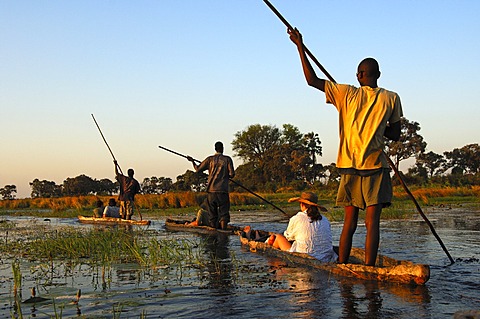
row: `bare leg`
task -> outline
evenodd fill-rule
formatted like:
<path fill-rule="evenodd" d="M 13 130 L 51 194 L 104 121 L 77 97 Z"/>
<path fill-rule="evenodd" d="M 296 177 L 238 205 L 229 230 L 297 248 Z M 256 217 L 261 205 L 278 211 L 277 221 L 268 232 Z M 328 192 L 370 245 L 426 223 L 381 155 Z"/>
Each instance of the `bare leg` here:
<path fill-rule="evenodd" d="M 339 245 L 339 263 L 347 263 L 349 258 L 352 245 L 352 239 L 357 227 L 358 217 L 359 208 L 352 206 L 346 206 L 345 209 L 344 224 L 340 238 Z"/>
<path fill-rule="evenodd" d="M 382 204 L 377 204 L 379 205 L 368 206 L 366 210 L 366 216 L 365 221 L 366 229 L 366 233 L 365 252 L 366 250 L 365 259 L 365 264 L 374 267 L 378 251 L 380 236 L 380 217 L 382 209 Z"/>
<path fill-rule="evenodd" d="M 275 240 L 273 244 L 274 249 L 275 248 L 278 248 L 285 251 L 291 250 L 290 249 L 292 245 L 282 234 L 276 234 L 275 236 Z"/>

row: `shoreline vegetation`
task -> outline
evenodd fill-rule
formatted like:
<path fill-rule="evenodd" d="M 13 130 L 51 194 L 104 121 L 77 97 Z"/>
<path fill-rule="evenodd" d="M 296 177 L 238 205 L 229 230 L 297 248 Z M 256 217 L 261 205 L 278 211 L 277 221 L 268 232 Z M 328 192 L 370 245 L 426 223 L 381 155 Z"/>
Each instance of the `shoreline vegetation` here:
<path fill-rule="evenodd" d="M 50 198 L 30 198 L 6 200 L 0 200 L 0 215 L 72 218 L 80 214 L 90 216 L 100 198 L 106 205 L 111 197 L 116 198 L 118 195 L 106 196 L 89 195 L 85 196 Z M 137 195 L 135 201 L 136 205 L 141 211 L 142 215 L 148 218 L 176 215 L 194 215 L 206 197 L 206 193 L 198 192 L 170 192 L 156 195 L 148 194 Z M 411 189 L 413 195 L 422 208 L 427 211 L 436 206 L 444 207 L 467 206 L 476 209 L 480 207 L 480 186 L 448 187 L 441 187 L 434 186 Z M 230 194 L 232 213 L 243 211 L 267 210 L 277 214 L 282 214 L 272 206 L 252 194 L 235 192 Z M 394 190 L 394 196 L 391 207 L 386 209 L 382 213 L 382 218 L 408 218 L 416 212 L 413 202 L 399 185 Z M 289 198 L 297 196 L 299 192 L 289 191 L 276 193 L 257 194 L 284 210 L 289 215 L 296 214 L 296 206 L 288 203 Z M 320 203 L 330 210 L 325 215 L 335 220 L 341 220 L 343 215 L 343 209 L 335 206 L 336 189 L 316 190 L 319 195 Z"/>
<path fill-rule="evenodd" d="M 158 231 L 143 229 L 112 228 L 108 230 L 94 228 L 85 230 L 69 226 L 54 228 L 31 221 L 19 225 L 1 216 L 24 216 L 72 218 L 80 214 L 90 216 L 99 197 L 105 204 L 111 196 L 96 197 L 92 195 L 75 197 L 0 200 L 0 233 L 3 243 L 0 249 L 7 263 L 11 263 L 12 275 L 6 275 L 14 284 L 7 287 L 5 283 L 1 288 L 9 290 L 11 318 L 21 318 L 30 308 L 29 300 L 41 297 L 45 302 L 40 311 L 52 318 L 72 317 L 74 313 L 81 314 L 79 303 L 81 287 L 86 294 L 82 301 L 84 308 L 96 302 L 90 295 L 95 295 L 95 288 L 78 285 L 77 296 L 74 291 L 55 290 L 54 273 L 62 273 L 65 279 L 74 278 L 74 274 L 83 271 L 96 280 L 91 282 L 110 292 L 117 264 L 121 264 L 137 270 L 145 278 L 166 278 L 179 281 L 200 278 L 200 286 L 205 285 L 203 276 L 197 274 L 212 270 L 217 274 L 226 273 L 234 274 L 236 281 L 249 280 L 251 269 L 235 255 L 231 255 L 228 263 L 204 253 L 208 243 L 201 239 L 164 238 Z M 425 212 L 441 209 L 451 209 L 457 212 L 480 210 L 480 186 L 466 187 L 421 188 L 410 190 Z M 206 196 L 206 193 L 181 192 L 159 195 L 139 195 L 136 201 L 145 219 L 167 216 L 193 216 Z M 393 206 L 382 211 L 382 219 L 409 219 L 417 213 L 412 200 L 397 186 L 394 190 Z M 244 211 L 267 211 L 278 216 L 283 215 L 271 206 L 255 196 L 245 193 L 231 193 L 232 205 L 232 214 L 240 214 Z M 321 204 L 329 208 L 325 215 L 332 221 L 343 221 L 343 207 L 334 207 L 336 190 L 317 191 Z M 293 203 L 288 205 L 288 199 L 299 194 L 293 191 L 273 194 L 258 194 L 293 215 L 299 207 Z M 26 300 L 21 292 L 33 287 L 44 293 L 40 297 L 33 295 Z M 111 309 L 114 318 L 120 318 L 121 308 L 130 304 L 122 300 Z M 140 318 L 146 318 L 146 309 L 141 309 Z M 110 312 L 104 308 L 103 313 Z"/>

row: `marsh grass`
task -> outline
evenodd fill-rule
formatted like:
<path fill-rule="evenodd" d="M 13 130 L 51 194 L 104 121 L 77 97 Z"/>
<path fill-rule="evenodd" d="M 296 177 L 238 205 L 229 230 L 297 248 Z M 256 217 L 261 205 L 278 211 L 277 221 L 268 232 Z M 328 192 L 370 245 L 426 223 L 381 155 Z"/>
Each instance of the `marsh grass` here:
<path fill-rule="evenodd" d="M 179 238 L 162 238 L 156 231 L 134 230 L 120 227 L 110 228 L 77 229 L 68 227 L 57 231 L 47 231 L 38 228 L 36 235 L 29 235 L 27 242 L 22 240 L 11 241 L 9 247 L 4 248 L 0 247 L 0 252 L 9 258 L 13 258 L 12 268 L 14 287 L 12 293 L 16 296 L 12 318 L 21 318 L 22 304 L 20 263 L 27 262 L 30 266 L 30 278 L 38 285 L 47 288 L 53 285 L 54 278 L 68 277 L 80 272 L 80 268 L 87 269 L 93 274 L 97 273 L 97 277 L 101 276 L 102 285 L 106 287 L 111 279 L 112 267 L 125 264 L 151 276 L 157 273 L 170 276 L 174 276 L 181 281 L 187 268 L 194 270 L 191 274 L 199 273 L 211 263 L 221 263 L 212 256 L 205 254 L 205 239 L 201 237 L 194 240 Z M 53 297 L 53 302 L 53 315 L 48 315 L 52 318 L 62 318 L 63 304 L 56 305 Z M 119 319 L 122 312 L 122 303 L 113 308 L 113 316 Z M 147 316 L 143 311 L 142 316 Z"/>
<path fill-rule="evenodd" d="M 114 264 L 132 264 L 141 269 L 149 269 L 153 271 L 160 269 L 172 269 L 177 273 L 177 277 L 181 280 L 185 268 L 191 268 L 200 269 L 207 264 L 206 257 L 202 252 L 204 244 L 202 240 L 197 241 L 179 238 L 159 238 L 155 232 L 137 231 L 121 228 L 96 229 L 82 230 L 71 228 L 67 228 L 56 231 L 46 231 L 40 228 L 35 235 L 28 235 L 29 240 L 11 240 L 8 245 L 0 245 L 0 252 L 4 257 L 16 260 L 12 265 L 12 270 L 14 278 L 14 295 L 21 291 L 21 275 L 19 265 L 21 261 L 27 261 L 31 265 L 31 273 L 41 285 L 49 285 L 55 277 L 72 275 L 75 270 L 86 266 L 92 272 L 101 273 L 102 285 L 107 285 L 111 275 L 111 269 Z"/>

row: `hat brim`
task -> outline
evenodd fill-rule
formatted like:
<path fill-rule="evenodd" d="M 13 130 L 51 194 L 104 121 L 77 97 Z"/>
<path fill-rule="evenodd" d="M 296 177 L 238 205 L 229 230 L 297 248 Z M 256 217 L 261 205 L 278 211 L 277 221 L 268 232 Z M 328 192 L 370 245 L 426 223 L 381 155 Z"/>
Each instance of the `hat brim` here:
<path fill-rule="evenodd" d="M 322 206 L 305 199 L 304 199 L 300 197 L 293 197 L 295 198 L 290 198 L 288 201 L 289 203 L 294 202 L 300 202 L 311 206 L 315 206 L 319 208 L 322 211 L 327 212 L 328 210 L 324 207 Z"/>

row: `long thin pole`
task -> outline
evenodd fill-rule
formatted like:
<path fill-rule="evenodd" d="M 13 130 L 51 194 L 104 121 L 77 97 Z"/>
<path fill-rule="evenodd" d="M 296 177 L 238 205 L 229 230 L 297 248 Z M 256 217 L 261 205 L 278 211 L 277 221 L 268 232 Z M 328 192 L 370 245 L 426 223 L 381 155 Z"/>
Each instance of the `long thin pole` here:
<path fill-rule="evenodd" d="M 326 69 L 325 69 L 315 57 L 305 45 L 304 46 L 304 51 L 319 68 L 331 82 L 336 82 Z M 293 30 L 294 29 L 292 26 L 268 0 L 263 0 L 265 3 L 277 16 L 285 25 L 289 30 Z"/>
<path fill-rule="evenodd" d="M 413 202 L 416 207 L 417 210 L 429 227 L 434 236 L 440 244 L 442 248 L 448 257 L 451 262 L 451 264 L 455 263 L 454 259 L 452 257 L 449 253 L 447 249 L 431 223 L 427 217 L 423 212 L 419 204 L 407 186 L 400 174 L 400 173 L 391 159 L 387 154 L 383 152 L 392 169 L 393 169 L 401 184 L 406 192 Z"/>
<path fill-rule="evenodd" d="M 114 161 L 117 162 L 115 157 L 111 149 L 102 132 L 100 127 L 97 122 L 93 114 L 91 114 L 92 117 L 100 133 L 100 134 L 104 141 Z M 123 173 L 120 166 L 117 164 L 116 164 L 118 167 L 122 175 L 123 175 Z"/>
<path fill-rule="evenodd" d="M 255 193 L 238 182 L 234 180 L 231 178 L 229 178 L 230 181 L 255 196 L 264 201 L 283 213 L 284 214 L 289 217 L 287 213 L 277 206 L 261 196 Z M 188 159 L 188 156 L 182 154 L 162 146 L 158 147 L 164 150 L 165 150 L 174 154 L 185 158 Z M 200 163 L 202 162 L 196 159 L 193 159 L 196 163 Z"/>
<path fill-rule="evenodd" d="M 103 139 L 107 147 L 111 154 L 116 166 L 117 166 L 120 171 L 121 174 L 124 175 L 120 166 L 117 162 L 115 157 L 112 151 L 103 134 L 93 114 L 91 114 L 92 117 Z M 139 208 L 135 210 L 138 211 L 140 219 L 140 220 L 144 220 L 143 219 L 140 209 Z M 131 204 L 135 205 L 134 203 Z"/>
<path fill-rule="evenodd" d="M 423 212 L 421 208 L 416 200 L 408 188 L 403 179 L 392 160 L 384 153 L 390 166 L 394 171 L 396 175 L 400 181 L 405 190 L 414 203 L 419 213 L 425 221 L 426 221 L 434 236 L 440 244 L 445 253 L 446 253 L 452 264 L 455 262 L 451 256 L 440 238 L 436 232 L 433 226 Z M 304 51 L 331 82 L 336 82 L 330 74 L 326 70 L 318 61 L 308 49 L 304 44 Z M 267 5 L 287 27 L 291 30 L 294 28 L 288 22 L 268 0 L 263 0 Z"/>

